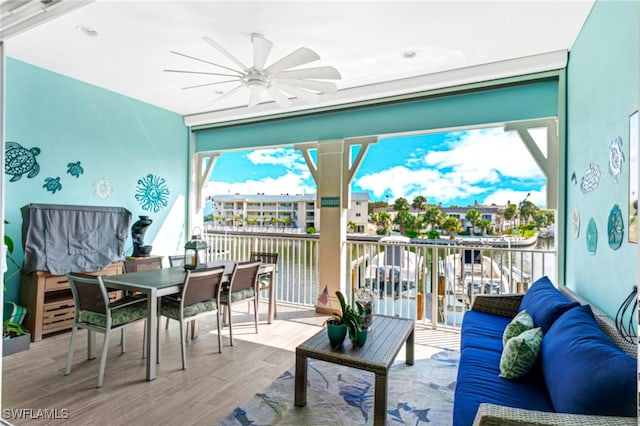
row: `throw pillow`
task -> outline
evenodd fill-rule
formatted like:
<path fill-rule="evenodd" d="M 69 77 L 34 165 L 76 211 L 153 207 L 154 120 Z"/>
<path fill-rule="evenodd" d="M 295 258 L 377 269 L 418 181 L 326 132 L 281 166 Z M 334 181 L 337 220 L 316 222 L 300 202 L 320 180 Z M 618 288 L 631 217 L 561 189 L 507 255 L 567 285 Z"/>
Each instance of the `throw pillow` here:
<path fill-rule="evenodd" d="M 500 377 L 508 379 L 515 379 L 523 376 L 530 371 L 537 359 L 540 349 L 543 336 L 542 329 L 538 327 L 526 331 L 515 337 L 508 340 L 503 350 L 500 361 Z"/>
<path fill-rule="evenodd" d="M 556 412 L 593 415 L 636 417 L 637 362 L 621 350 L 610 337 L 605 334 L 596 323 L 591 309 L 587 304 L 570 310 L 557 320 L 543 339 L 541 354 L 543 376 Z"/>
<path fill-rule="evenodd" d="M 525 331 L 532 329 L 534 326 L 533 318 L 530 316 L 526 310 L 522 310 L 513 319 L 506 327 L 503 333 L 502 341 L 503 347 L 506 346 L 508 340 L 519 335 Z"/>
<path fill-rule="evenodd" d="M 520 311 L 525 310 L 532 316 L 535 327 L 541 327 L 545 335 L 553 323 L 565 312 L 572 308 L 579 306 L 579 302 L 572 302 L 555 288 L 547 276 L 544 276 L 533 283 L 524 295 L 519 308 Z"/>

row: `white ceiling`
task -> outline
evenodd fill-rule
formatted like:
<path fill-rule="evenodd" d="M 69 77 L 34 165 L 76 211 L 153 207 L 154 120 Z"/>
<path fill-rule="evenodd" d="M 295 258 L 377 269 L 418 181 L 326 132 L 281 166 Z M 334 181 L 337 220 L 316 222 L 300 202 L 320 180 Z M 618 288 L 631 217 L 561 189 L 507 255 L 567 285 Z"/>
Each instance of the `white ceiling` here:
<path fill-rule="evenodd" d="M 6 55 L 187 116 L 213 121 L 282 111 L 265 96 L 262 104 L 250 111 L 246 107 L 250 93 L 244 88 L 223 101 L 213 102 L 220 95 L 216 90 L 228 91 L 237 84 L 220 85 L 187 90 L 182 87 L 214 81 L 211 77 L 162 72 L 166 69 L 212 70 L 207 65 L 171 54 L 170 49 L 231 67 L 231 62 L 202 40 L 203 35 L 212 38 L 245 63 L 252 63 L 251 33 L 261 33 L 275 44 L 266 65 L 303 46 L 313 49 L 322 59 L 300 68 L 329 65 L 338 69 L 343 78 L 337 82 L 338 96 L 321 95 L 321 105 L 423 90 L 436 84 L 442 86 L 456 83 L 456 72 L 466 71 L 467 78 L 485 79 L 510 63 L 525 64 L 523 69 L 552 69 L 571 47 L 592 7 L 593 1 L 364 1 L 153 1 L 96 0 L 88 5 L 6 40 Z M 87 26 L 97 31 L 98 36 L 86 36 L 76 26 Z M 408 51 L 416 52 L 411 59 L 402 55 Z M 305 108 L 299 101 L 291 109 Z"/>

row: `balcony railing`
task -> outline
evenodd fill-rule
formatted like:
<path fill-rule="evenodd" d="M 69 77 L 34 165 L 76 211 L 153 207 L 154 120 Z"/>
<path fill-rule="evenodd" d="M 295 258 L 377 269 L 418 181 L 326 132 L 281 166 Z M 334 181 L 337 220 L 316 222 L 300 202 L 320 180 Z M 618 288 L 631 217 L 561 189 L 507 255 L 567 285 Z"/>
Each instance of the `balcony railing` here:
<path fill-rule="evenodd" d="M 348 240 L 345 252 L 347 268 L 346 275 L 349 297 L 356 288 L 365 287 L 371 288 L 375 295 L 374 309 L 376 313 L 411 318 L 437 328 L 459 328 L 464 314 L 477 294 L 523 293 L 533 281 L 545 275 L 555 282 L 556 259 L 555 250 L 483 246 L 476 247 L 442 244 L 388 243 Z M 206 233 L 211 260 L 230 259 L 249 259 L 252 251 L 279 252 L 276 278 L 278 302 L 310 306 L 315 305 L 319 290 L 318 265 L 318 237 L 311 235 L 283 235 L 252 233 Z"/>

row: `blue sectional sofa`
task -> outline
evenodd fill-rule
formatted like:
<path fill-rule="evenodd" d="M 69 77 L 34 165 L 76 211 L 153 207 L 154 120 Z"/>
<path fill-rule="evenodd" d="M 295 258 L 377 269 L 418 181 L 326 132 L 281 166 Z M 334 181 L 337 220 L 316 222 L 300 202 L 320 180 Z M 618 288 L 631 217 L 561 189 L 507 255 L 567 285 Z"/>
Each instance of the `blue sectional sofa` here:
<path fill-rule="evenodd" d="M 546 276 L 535 282 L 524 295 L 483 295 L 477 296 L 470 311 L 465 314 L 461 330 L 461 353 L 455 394 L 453 422 L 454 426 L 520 424 L 577 425 L 581 424 L 608 425 L 624 424 L 637 425 L 637 347 L 620 338 L 611 319 L 567 290 L 558 291 Z M 503 349 L 503 332 L 519 311 L 526 310 L 533 319 L 534 327 L 542 328 L 543 336 L 538 355 L 530 371 L 520 378 L 508 379 L 500 377 L 500 362 Z"/>

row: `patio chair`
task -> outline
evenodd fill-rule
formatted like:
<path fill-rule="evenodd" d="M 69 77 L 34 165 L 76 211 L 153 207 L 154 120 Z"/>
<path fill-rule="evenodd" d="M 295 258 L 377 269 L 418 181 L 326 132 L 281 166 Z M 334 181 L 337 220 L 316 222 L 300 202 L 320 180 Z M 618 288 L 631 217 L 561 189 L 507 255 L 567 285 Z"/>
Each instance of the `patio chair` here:
<path fill-rule="evenodd" d="M 153 257 L 134 259 L 125 259 L 124 263 L 124 267 L 125 273 L 138 272 L 149 270 L 162 269 L 162 256 L 155 256 Z"/>
<path fill-rule="evenodd" d="M 84 328 L 88 330 L 88 359 L 95 359 L 94 350 L 92 346 L 92 332 L 104 333 L 104 340 L 100 362 L 97 387 L 102 387 L 108 350 L 109 338 L 112 332 L 121 330 L 121 353 L 125 353 L 125 327 L 140 321 L 145 321 L 147 316 L 147 300 L 143 297 L 126 296 L 110 302 L 108 293 L 101 276 L 97 276 L 72 273 L 68 273 L 67 276 L 72 293 L 75 305 L 74 317 L 66 366 L 65 375 L 70 375 L 73 358 L 75 336 L 78 328 Z M 142 340 L 146 340 L 146 335 Z M 143 348 L 143 358 L 145 353 Z"/>
<path fill-rule="evenodd" d="M 180 325 L 181 352 L 182 358 L 182 369 L 186 369 L 186 334 L 188 323 L 205 316 L 216 314 L 217 320 L 218 342 L 218 349 L 221 354 L 221 330 L 218 304 L 221 288 L 220 284 L 224 275 L 225 267 L 218 267 L 205 270 L 193 271 L 187 270 L 181 296 L 178 302 L 165 298 L 161 298 L 160 314 L 174 320 L 179 321 Z M 158 361 L 159 359 L 159 343 L 158 345 Z M 192 334 L 194 326 L 192 322 Z"/>
<path fill-rule="evenodd" d="M 257 283 L 258 273 L 261 263 L 260 261 L 249 261 L 245 262 L 240 262 L 235 264 L 231 279 L 228 286 L 223 289 L 220 296 L 219 303 L 225 307 L 229 328 L 231 343 L 233 347 L 233 340 L 231 306 L 233 303 L 245 300 L 253 301 L 254 305 L 254 320 L 256 333 L 258 333 L 258 299 L 257 294 L 258 290 Z"/>
<path fill-rule="evenodd" d="M 169 258 L 169 262 L 171 267 L 184 266 L 185 262 L 184 256 L 182 255 L 171 255 L 167 258 Z"/>
<path fill-rule="evenodd" d="M 250 261 L 260 261 L 264 264 L 272 264 L 277 265 L 277 263 L 279 253 L 273 252 L 251 252 L 250 257 Z M 259 292 L 270 288 L 271 283 L 270 279 L 270 274 L 260 274 L 258 277 L 258 290 Z M 277 304 L 274 304 L 274 317 L 277 317 Z M 275 280 L 275 274 L 277 274 L 277 266 L 274 272 L 274 282 Z M 270 291 L 275 291 L 275 289 L 270 289 Z"/>

